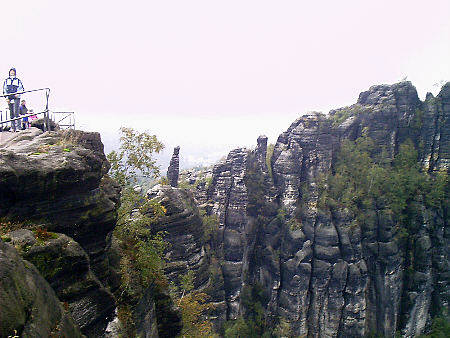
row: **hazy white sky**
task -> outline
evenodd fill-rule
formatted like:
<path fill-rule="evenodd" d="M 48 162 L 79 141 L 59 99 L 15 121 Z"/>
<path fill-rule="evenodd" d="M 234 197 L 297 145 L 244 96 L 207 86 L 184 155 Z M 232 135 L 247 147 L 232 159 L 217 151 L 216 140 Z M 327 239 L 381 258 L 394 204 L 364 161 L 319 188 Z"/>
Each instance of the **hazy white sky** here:
<path fill-rule="evenodd" d="M 422 98 L 427 91 L 438 91 L 437 82 L 450 79 L 450 0 L 310 1 L 216 0 L 104 1 L 21 0 L 17 1 L 2 1 L 0 17 L 1 33 L 0 71 L 6 76 L 10 67 L 14 66 L 27 89 L 45 87 L 52 88 L 51 110 L 76 111 L 79 128 L 100 131 L 109 150 L 113 145 L 117 130 L 121 125 L 150 130 L 166 144 L 169 156 L 173 146 L 180 145 L 183 166 L 215 160 L 237 146 L 254 146 L 258 135 L 267 134 L 272 142 L 299 115 L 310 110 L 324 111 L 355 102 L 359 93 L 374 84 L 396 82 L 407 76 L 416 86 Z M 38 108 L 41 97 L 36 94 L 27 97 L 31 104 Z"/>

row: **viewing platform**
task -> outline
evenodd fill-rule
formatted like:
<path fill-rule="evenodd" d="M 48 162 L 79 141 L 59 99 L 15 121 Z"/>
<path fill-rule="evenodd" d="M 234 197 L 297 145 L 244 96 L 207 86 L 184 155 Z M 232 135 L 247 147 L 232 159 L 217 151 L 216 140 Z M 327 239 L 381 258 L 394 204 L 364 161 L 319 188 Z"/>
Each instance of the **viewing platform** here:
<path fill-rule="evenodd" d="M 42 129 L 44 131 L 54 130 L 56 127 L 60 129 L 75 129 L 75 113 L 71 112 L 51 111 L 49 108 L 49 104 L 50 88 L 43 88 L 39 89 L 36 89 L 14 93 L 13 95 L 20 95 L 35 92 L 45 92 L 45 108 L 43 111 L 35 112 L 33 110 L 29 110 L 27 114 L 21 115 L 12 119 L 8 107 L 0 110 L 0 132 L 10 131 L 12 121 L 23 121 L 24 118 L 27 118 L 29 125 Z M 4 95 L 0 95 L 0 97 L 6 98 L 12 94 L 6 94 Z"/>

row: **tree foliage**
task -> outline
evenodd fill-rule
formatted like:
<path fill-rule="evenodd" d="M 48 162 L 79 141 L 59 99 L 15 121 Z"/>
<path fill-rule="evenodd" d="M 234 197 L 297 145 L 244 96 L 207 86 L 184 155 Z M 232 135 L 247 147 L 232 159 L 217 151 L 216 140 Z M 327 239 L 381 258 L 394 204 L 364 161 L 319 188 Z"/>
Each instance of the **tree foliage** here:
<path fill-rule="evenodd" d="M 169 244 L 163 239 L 165 233 L 154 231 L 153 226 L 165 212 L 165 208 L 156 200 L 152 200 L 141 194 L 140 190 L 133 186 L 137 181 L 138 175 L 156 178 L 159 174 L 159 169 L 156 165 L 153 155 L 161 150 L 163 146 L 154 135 L 144 132 L 140 133 L 130 128 L 121 128 L 120 148 L 118 152 L 114 151 L 109 153 L 107 157 L 111 164 L 110 174 L 121 186 L 120 206 L 118 210 L 117 224 L 114 231 L 114 236 L 119 240 L 121 257 L 120 264 L 121 284 L 118 296 L 119 306 L 118 313 L 127 335 L 134 335 L 134 327 L 132 310 L 135 303 L 143 294 L 148 287 L 155 283 L 160 284 L 165 282 L 163 271 L 164 264 L 163 253 Z"/>
<path fill-rule="evenodd" d="M 206 319 L 206 314 L 213 308 L 212 304 L 208 302 L 209 296 L 205 293 L 194 290 L 194 281 L 195 277 L 194 272 L 190 270 L 184 275 L 180 277 L 180 290 L 176 286 L 174 290 L 174 295 L 181 291 L 181 295 L 177 302 L 182 314 L 183 327 L 180 337 L 187 337 L 202 338 L 213 337 L 212 323 Z"/>
<path fill-rule="evenodd" d="M 181 335 L 183 337 L 191 337 L 200 338 L 213 337 L 212 324 L 205 318 L 205 314 L 212 308 L 212 304 L 207 302 L 209 297 L 208 295 L 202 292 L 192 291 L 180 298 L 177 305 L 180 307 L 182 313 L 183 327 Z"/>
<path fill-rule="evenodd" d="M 274 332 L 270 326 L 266 321 L 265 309 L 265 305 L 268 301 L 267 295 L 265 294 L 264 290 L 260 284 L 256 283 L 257 284 L 244 286 L 241 293 L 241 303 L 244 310 L 241 317 L 233 321 L 231 321 L 226 324 L 224 336 L 228 338 L 246 337 L 250 338 L 263 337 L 274 337 Z"/>
<path fill-rule="evenodd" d="M 444 201 L 448 178 L 445 172 L 433 175 L 423 172 L 417 160 L 418 156 L 417 151 L 410 140 L 399 146 L 398 153 L 393 160 L 382 150 L 376 149 L 372 140 L 367 137 L 362 137 L 353 142 L 348 140 L 343 142 L 334 174 L 322 180 L 319 206 L 333 210 L 337 208 L 346 208 L 355 216 L 355 225 L 363 227 L 367 218 L 367 210 L 384 208 L 390 210 L 404 231 L 413 230 L 412 216 L 416 212 L 413 201 L 419 201 L 430 207 L 439 207 Z"/>
<path fill-rule="evenodd" d="M 122 254 L 121 265 L 122 288 L 127 291 L 127 294 L 132 296 L 140 294 L 144 288 L 154 281 L 164 279 L 163 270 L 163 254 L 168 245 L 164 238 L 164 232 L 156 232 L 152 229 L 152 225 L 165 213 L 165 208 L 156 201 L 147 199 L 143 197 L 133 189 L 129 187 L 125 187 L 122 191 L 121 201 L 121 205 L 118 211 L 119 221 L 114 231 L 114 235 L 120 240 Z"/>
<path fill-rule="evenodd" d="M 268 171 L 269 174 L 271 179 L 273 179 L 272 160 L 275 145 L 272 143 L 271 143 L 267 146 L 266 159 L 266 163 Z"/>
<path fill-rule="evenodd" d="M 107 156 L 108 160 L 111 164 L 111 168 L 109 173 L 120 185 L 135 184 L 139 175 L 144 177 L 153 178 L 158 178 L 160 171 L 153 156 L 155 153 L 159 153 L 165 146 L 159 141 L 155 135 L 152 135 L 148 132 L 139 132 L 131 128 L 123 127 L 119 129 L 121 133 L 119 150 L 110 152 Z"/>
<path fill-rule="evenodd" d="M 431 328 L 431 332 L 428 334 L 419 336 L 419 338 L 445 338 L 450 337 L 450 321 L 448 317 L 444 316 L 438 316 L 433 319 L 432 327 Z"/>

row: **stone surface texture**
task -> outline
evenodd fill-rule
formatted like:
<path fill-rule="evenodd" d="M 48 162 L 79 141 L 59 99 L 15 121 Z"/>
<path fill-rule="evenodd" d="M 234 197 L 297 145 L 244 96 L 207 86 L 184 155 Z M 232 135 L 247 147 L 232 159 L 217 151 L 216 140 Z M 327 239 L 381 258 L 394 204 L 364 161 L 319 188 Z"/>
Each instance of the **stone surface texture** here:
<path fill-rule="evenodd" d="M 377 85 L 360 94 L 356 104 L 331 111 L 329 115 L 314 112 L 301 116 L 277 139 L 270 161 L 270 169 L 266 165 L 267 138 L 259 137 L 255 150 L 239 149 L 231 151 L 227 158 L 214 166 L 210 184 L 200 189 L 195 182 L 203 178 L 194 177 L 195 196 L 206 209 L 209 215 L 216 215 L 218 222 L 218 234 L 210 249 L 220 262 L 220 271 L 224 282 L 221 290 L 216 288 L 213 294 L 224 294 L 225 305 L 216 318 L 233 319 L 246 311 L 240 297 L 246 288 L 258 285 L 263 289 L 266 301 L 264 305 L 267 319 L 282 317 L 289 322 L 296 335 L 316 337 L 355 337 L 375 333 L 389 337 L 400 331 L 404 336 L 417 336 L 429 329 L 432 307 L 448 309 L 449 291 L 449 240 L 448 209 L 433 210 L 421 205 L 416 206 L 422 210 L 417 220 L 421 230 L 414 234 L 413 267 L 405 259 L 405 253 L 398 244 L 399 239 L 398 226 L 390 211 L 381 205 L 367 210 L 367 225 L 363 228 L 352 226 L 353 219 L 348 210 L 341 208 L 333 212 L 318 207 L 319 179 L 333 170 L 341 143 L 345 139 L 354 140 L 364 135 L 374 139 L 376 149 L 384 150 L 384 156 L 392 158 L 406 139 L 411 139 L 419 150 L 419 161 L 428 172 L 449 171 L 450 147 L 450 83 L 446 84 L 435 98 L 430 93 L 424 102 L 420 101 L 415 88 L 409 81 L 391 85 Z M 414 269 L 413 275 L 408 275 L 408 268 Z"/>
<path fill-rule="evenodd" d="M 0 146 L 0 219 L 7 224 L 13 224 L 13 230 L 22 227 L 36 230 L 19 229 L 6 235 L 19 250 L 23 257 L 33 263 L 54 290 L 60 301 L 64 303 L 83 333 L 89 336 L 100 336 L 113 315 L 116 304 L 114 298 L 107 289 L 110 276 L 110 269 L 106 251 L 110 244 L 110 235 L 116 224 L 116 212 L 120 191 L 114 182 L 105 176 L 109 168 L 99 134 L 72 130 L 45 132 L 35 128 L 31 128 L 2 139 Z M 42 239 L 35 233 L 39 230 L 53 232 L 49 238 Z"/>
<path fill-rule="evenodd" d="M 176 148 L 175 146 L 173 153 L 167 172 L 167 178 L 169 182 L 170 186 L 175 187 L 179 186 L 178 185 L 179 171 L 179 154 L 180 148 L 178 145 Z"/>
<path fill-rule="evenodd" d="M 115 306 L 115 300 L 111 293 L 104 287 L 91 270 L 89 257 L 79 244 L 69 237 L 63 234 L 50 233 L 51 238 L 40 239 L 34 232 L 26 229 L 20 229 L 7 234 L 11 244 L 18 249 L 23 258 L 34 264 L 56 293 L 59 300 L 65 304 L 72 315 L 75 322 L 86 335 L 90 337 L 99 336 L 103 333 L 109 320 L 113 317 Z"/>
<path fill-rule="evenodd" d="M 45 224 L 46 230 L 66 234 L 80 244 L 88 254 L 95 274 L 102 282 L 106 281 L 108 273 L 105 250 L 108 244 L 108 234 L 115 228 L 117 203 L 119 198 L 119 191 L 113 181 L 104 176 L 109 169 L 99 134 L 70 130 L 44 133 L 36 128 L 31 128 L 18 134 L 7 142 L 0 145 L 0 217 L 18 222 L 23 221 Z"/>
<path fill-rule="evenodd" d="M 22 259 L 16 250 L 11 246 L 0 241 L 0 336 L 5 337 L 17 335 L 21 337 L 84 337 L 68 312 L 64 308 L 51 287 L 41 275 L 34 265 Z"/>

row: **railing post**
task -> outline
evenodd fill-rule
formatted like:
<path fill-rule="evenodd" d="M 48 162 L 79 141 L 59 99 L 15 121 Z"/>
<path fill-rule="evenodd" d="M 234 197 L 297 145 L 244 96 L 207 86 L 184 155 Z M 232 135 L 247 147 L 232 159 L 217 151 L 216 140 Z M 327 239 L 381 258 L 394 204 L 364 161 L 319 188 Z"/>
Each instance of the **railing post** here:
<path fill-rule="evenodd" d="M 49 112 L 47 109 L 44 115 L 44 122 L 46 131 L 50 131 L 49 116 Z"/>

